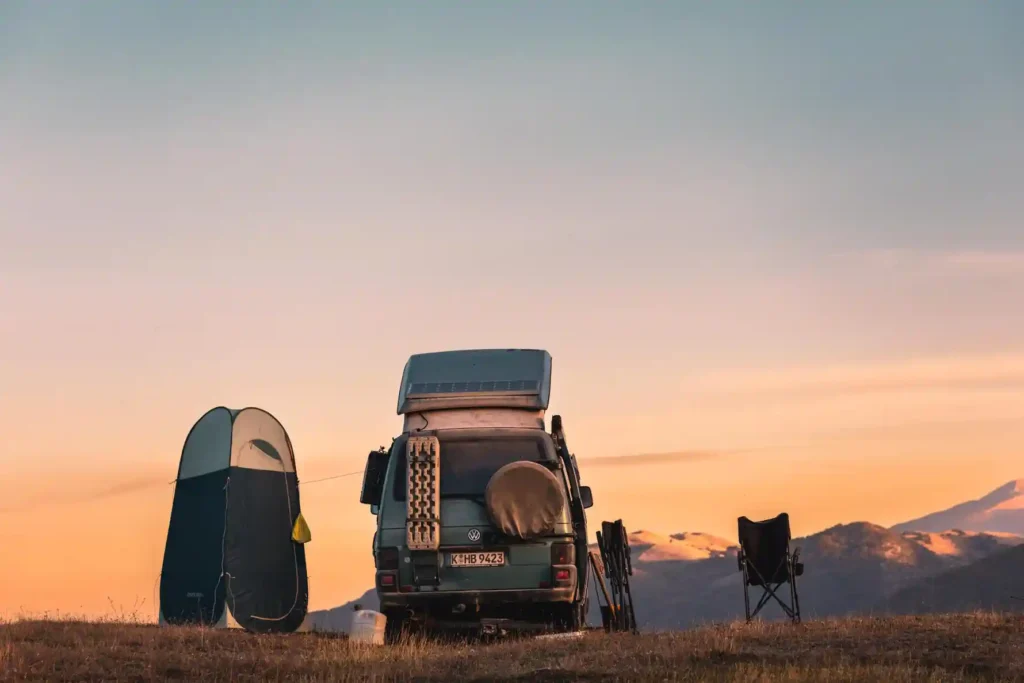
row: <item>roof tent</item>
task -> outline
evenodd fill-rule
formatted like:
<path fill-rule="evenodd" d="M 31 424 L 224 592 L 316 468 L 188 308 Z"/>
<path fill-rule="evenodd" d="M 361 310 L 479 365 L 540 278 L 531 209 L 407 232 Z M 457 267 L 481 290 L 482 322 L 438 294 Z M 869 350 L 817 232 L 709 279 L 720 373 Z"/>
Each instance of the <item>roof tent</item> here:
<path fill-rule="evenodd" d="M 450 351 L 419 354 L 410 357 L 405 366 L 399 393 L 397 411 L 401 415 L 424 411 L 457 408 L 517 408 L 546 411 L 549 402 L 552 358 L 547 351 L 520 349 Z"/>
<path fill-rule="evenodd" d="M 303 626 L 307 612 L 308 588 L 303 536 L 293 539 L 293 530 L 306 527 L 300 516 L 299 492 L 293 448 L 284 427 L 269 413 L 256 407 L 233 411 L 220 406 L 205 413 L 190 430 L 182 449 L 160 579 L 160 623 L 173 625 L 194 624 L 242 628 L 256 632 L 293 632 Z"/>

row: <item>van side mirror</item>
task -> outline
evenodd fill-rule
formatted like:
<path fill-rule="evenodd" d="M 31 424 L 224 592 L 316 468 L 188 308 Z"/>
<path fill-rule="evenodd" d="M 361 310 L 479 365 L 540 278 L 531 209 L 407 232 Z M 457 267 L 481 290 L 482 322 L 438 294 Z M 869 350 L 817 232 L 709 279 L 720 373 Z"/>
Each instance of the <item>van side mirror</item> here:
<path fill-rule="evenodd" d="M 384 481 L 390 454 L 385 450 L 372 451 L 368 456 L 364 472 L 364 477 L 359 503 L 371 505 L 371 510 L 380 505 Z"/>
<path fill-rule="evenodd" d="M 593 506 L 593 497 L 591 488 L 588 486 L 581 486 L 580 489 L 581 501 L 585 510 Z"/>

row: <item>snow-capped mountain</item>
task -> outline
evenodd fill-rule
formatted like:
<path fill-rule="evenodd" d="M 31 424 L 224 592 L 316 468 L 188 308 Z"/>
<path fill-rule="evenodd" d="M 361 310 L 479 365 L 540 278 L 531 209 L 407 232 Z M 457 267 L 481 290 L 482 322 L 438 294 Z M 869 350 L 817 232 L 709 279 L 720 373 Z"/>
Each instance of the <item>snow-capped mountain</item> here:
<path fill-rule="evenodd" d="M 955 505 L 945 510 L 927 515 L 923 517 L 898 524 L 892 527 L 893 531 L 938 532 L 954 529 L 992 533 L 997 532 L 1024 535 L 1024 479 L 1008 482 L 979 499 Z"/>

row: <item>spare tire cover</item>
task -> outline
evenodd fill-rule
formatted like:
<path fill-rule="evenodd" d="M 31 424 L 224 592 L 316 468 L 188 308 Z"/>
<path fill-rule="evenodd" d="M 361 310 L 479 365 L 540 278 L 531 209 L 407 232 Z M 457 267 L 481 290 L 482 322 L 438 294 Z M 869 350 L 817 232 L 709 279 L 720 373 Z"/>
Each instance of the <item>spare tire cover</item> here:
<path fill-rule="evenodd" d="M 551 471 L 538 463 L 527 461 L 517 461 L 501 467 L 490 479 L 485 492 L 486 507 L 492 522 L 501 532 L 509 536 L 526 539 L 552 532 L 562 514 L 565 500 L 558 478 Z"/>

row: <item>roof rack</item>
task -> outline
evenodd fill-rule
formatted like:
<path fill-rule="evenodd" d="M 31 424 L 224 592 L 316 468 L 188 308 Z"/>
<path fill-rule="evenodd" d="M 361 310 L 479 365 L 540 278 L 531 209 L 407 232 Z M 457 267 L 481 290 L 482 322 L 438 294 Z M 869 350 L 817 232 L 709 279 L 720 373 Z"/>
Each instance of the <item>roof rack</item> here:
<path fill-rule="evenodd" d="M 417 354 L 410 357 L 405 366 L 399 393 L 397 411 L 401 415 L 431 410 L 458 408 L 518 408 L 543 411 L 548 407 L 551 378 L 551 356 L 547 351 L 528 349 L 481 349 L 449 351 Z"/>

